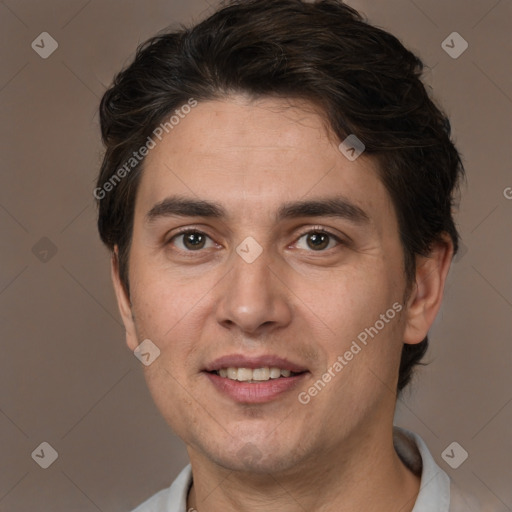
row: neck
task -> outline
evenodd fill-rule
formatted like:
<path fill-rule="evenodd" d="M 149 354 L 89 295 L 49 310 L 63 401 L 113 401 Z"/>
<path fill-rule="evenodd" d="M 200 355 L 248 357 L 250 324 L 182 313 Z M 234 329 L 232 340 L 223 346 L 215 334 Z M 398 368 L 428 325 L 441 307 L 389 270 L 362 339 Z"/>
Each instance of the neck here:
<path fill-rule="evenodd" d="M 257 512 L 271 509 L 283 512 L 295 512 L 301 509 L 313 512 L 352 512 L 356 510 L 377 509 L 382 512 L 410 512 L 413 508 L 419 489 L 420 478 L 416 476 L 402 463 L 393 446 L 392 429 L 378 435 L 360 435 L 355 439 L 347 440 L 337 450 L 322 454 L 317 453 L 302 463 L 300 467 L 277 473 L 260 474 L 235 472 L 220 467 L 193 450 L 189 450 L 193 470 L 194 482 L 189 494 L 187 510 L 193 509 L 199 512 Z"/>

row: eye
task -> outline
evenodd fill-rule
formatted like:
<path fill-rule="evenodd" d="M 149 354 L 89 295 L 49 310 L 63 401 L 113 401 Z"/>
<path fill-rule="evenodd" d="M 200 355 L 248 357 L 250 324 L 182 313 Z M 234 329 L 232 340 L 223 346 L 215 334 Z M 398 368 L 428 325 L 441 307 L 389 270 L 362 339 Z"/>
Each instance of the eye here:
<path fill-rule="evenodd" d="M 324 251 L 332 248 L 336 246 L 341 242 L 339 238 L 327 232 L 318 230 L 314 230 L 304 234 L 298 239 L 296 244 L 297 248 L 301 249 L 317 251 Z"/>
<path fill-rule="evenodd" d="M 180 233 L 172 237 L 169 241 L 169 243 L 175 245 L 179 250 L 186 251 L 197 251 L 216 246 L 209 236 L 202 232 L 195 230 L 188 230 Z"/>

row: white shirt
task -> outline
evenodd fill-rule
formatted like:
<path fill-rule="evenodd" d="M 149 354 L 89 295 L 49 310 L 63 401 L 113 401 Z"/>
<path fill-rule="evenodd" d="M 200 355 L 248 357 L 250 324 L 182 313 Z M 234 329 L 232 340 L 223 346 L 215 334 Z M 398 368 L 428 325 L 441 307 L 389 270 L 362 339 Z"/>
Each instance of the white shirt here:
<path fill-rule="evenodd" d="M 475 499 L 462 493 L 458 490 L 445 472 L 437 465 L 424 442 L 420 436 L 412 432 L 395 426 L 393 431 L 395 449 L 403 462 L 411 471 L 421 476 L 420 490 L 412 512 L 480 512 L 481 510 Z M 192 472 L 189 464 L 181 472 L 170 487 L 159 492 L 131 512 L 187 512 L 186 505 L 188 492 L 192 483 Z"/>

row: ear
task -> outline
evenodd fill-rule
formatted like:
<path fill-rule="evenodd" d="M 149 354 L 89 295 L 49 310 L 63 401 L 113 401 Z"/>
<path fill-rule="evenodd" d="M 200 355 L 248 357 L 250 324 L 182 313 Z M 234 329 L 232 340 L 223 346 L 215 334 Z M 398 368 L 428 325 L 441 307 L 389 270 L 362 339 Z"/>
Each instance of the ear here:
<path fill-rule="evenodd" d="M 407 303 L 406 324 L 404 335 L 404 343 L 411 344 L 420 343 L 426 336 L 441 306 L 446 279 L 453 256 L 453 243 L 449 235 L 444 234 L 441 241 L 435 242 L 428 257 L 419 256 L 416 260 L 416 267 L 415 280 Z"/>
<path fill-rule="evenodd" d="M 118 306 L 126 332 L 126 342 L 129 348 L 133 351 L 139 345 L 136 331 L 134 319 L 131 308 L 131 303 L 129 297 L 125 288 L 121 281 L 119 270 L 118 247 L 115 246 L 111 259 L 111 275 Z"/>

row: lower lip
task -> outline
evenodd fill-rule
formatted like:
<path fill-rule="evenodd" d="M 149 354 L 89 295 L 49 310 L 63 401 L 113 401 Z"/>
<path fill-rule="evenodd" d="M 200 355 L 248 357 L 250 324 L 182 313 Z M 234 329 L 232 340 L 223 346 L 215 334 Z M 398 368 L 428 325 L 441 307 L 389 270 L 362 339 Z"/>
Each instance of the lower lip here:
<path fill-rule="evenodd" d="M 284 393 L 291 390 L 297 386 L 302 379 L 306 376 L 307 372 L 293 376 L 284 378 L 272 379 L 258 383 L 248 383 L 234 380 L 222 377 L 214 373 L 204 372 L 210 381 L 220 392 L 225 394 L 235 401 L 241 403 L 263 403 L 275 399 Z"/>

